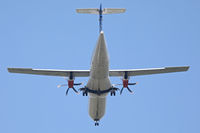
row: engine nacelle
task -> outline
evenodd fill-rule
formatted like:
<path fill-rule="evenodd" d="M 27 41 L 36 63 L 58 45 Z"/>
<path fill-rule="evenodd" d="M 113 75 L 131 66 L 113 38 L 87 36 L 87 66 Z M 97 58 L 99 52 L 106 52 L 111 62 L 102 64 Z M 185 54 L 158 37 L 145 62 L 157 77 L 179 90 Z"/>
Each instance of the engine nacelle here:
<path fill-rule="evenodd" d="M 74 86 L 74 80 L 70 80 L 69 78 L 68 83 L 68 88 L 73 88 Z"/>
<path fill-rule="evenodd" d="M 127 79 L 123 79 L 123 88 L 127 88 L 129 83 L 129 80 Z"/>

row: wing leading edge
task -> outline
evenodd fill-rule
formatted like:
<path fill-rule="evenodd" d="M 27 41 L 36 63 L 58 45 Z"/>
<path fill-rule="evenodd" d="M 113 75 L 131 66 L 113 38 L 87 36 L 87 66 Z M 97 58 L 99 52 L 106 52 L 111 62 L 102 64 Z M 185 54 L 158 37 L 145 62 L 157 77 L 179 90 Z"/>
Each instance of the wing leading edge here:
<path fill-rule="evenodd" d="M 8 71 L 12 73 L 32 74 L 37 75 L 57 76 L 61 76 L 66 77 L 70 76 L 70 73 L 73 73 L 73 76 L 78 77 L 88 77 L 90 74 L 90 70 L 64 70 L 46 69 L 41 69 L 23 68 L 8 68 Z M 109 72 L 109 76 L 124 76 L 124 73 L 127 72 L 128 72 L 128 76 L 134 76 L 145 75 L 158 74 L 165 73 L 180 72 L 187 71 L 189 68 L 189 66 L 182 66 L 180 67 L 170 67 L 156 68 L 138 69 L 129 69 L 111 70 Z"/>

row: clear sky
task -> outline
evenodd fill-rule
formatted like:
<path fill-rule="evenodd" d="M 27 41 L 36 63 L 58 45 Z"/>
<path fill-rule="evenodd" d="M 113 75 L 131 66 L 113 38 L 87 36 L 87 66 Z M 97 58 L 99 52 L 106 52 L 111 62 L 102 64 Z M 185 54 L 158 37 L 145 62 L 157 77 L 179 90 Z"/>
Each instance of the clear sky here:
<path fill-rule="evenodd" d="M 85 132 L 89 133 L 93 132 L 97 133 L 112 132 L 119 133 L 123 132 L 144 133 L 199 133 L 200 131 L 200 62 L 200 0 L 86 0 L 16 0 L 0 0 L 0 80 L 0 133 L 67 133 L 72 132 L 76 133 Z M 92 53 L 98 37 L 98 16 L 78 14 L 75 11 L 76 8 L 98 8 L 101 2 L 103 7 L 126 8 L 127 12 L 124 14 L 108 15 L 103 18 L 103 27 L 110 57 L 110 69 L 120 69 L 151 68 L 169 66 L 182 66 L 187 65 L 191 66 L 189 72 L 132 77 L 130 82 L 140 82 L 133 89 L 135 93 L 132 96 L 126 89 L 122 96 L 110 97 L 108 95 L 106 112 L 105 116 L 101 119 L 99 127 L 95 127 L 94 123 L 88 114 L 88 97 L 83 97 L 70 91 L 68 96 L 65 96 L 66 88 L 57 88 L 56 85 L 68 82 L 63 77 L 57 77 L 13 74 L 7 73 L 7 67 L 21 67 L 51 69 L 89 69 Z M 88 78 L 76 78 L 76 82 L 82 82 L 87 83 Z M 111 78 L 112 83 L 121 83 L 121 78 Z"/>

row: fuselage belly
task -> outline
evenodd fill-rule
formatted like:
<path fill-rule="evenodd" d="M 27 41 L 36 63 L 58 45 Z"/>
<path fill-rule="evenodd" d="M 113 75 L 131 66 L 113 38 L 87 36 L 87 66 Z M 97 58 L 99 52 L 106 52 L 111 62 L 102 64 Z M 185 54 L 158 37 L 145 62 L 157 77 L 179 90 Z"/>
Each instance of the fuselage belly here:
<path fill-rule="evenodd" d="M 94 90 L 101 91 L 106 90 L 112 87 L 109 77 L 109 59 L 105 41 L 103 31 L 101 31 L 99 36 L 92 60 L 91 65 L 90 76 L 87 86 L 89 89 Z M 105 113 L 106 99 L 107 93 L 106 93 L 99 95 L 93 93 L 89 93 L 89 114 L 92 119 L 96 121 L 98 121 L 103 117 Z"/>

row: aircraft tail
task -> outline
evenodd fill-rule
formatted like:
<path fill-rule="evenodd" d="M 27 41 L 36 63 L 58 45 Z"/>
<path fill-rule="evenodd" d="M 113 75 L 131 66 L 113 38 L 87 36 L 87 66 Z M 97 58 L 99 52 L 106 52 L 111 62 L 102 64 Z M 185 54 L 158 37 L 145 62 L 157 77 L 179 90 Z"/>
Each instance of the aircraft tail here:
<path fill-rule="evenodd" d="M 123 13 L 127 10 L 124 8 L 106 8 L 102 9 L 102 4 L 100 4 L 100 8 L 99 9 L 97 8 L 92 8 L 80 9 L 76 9 L 77 14 L 78 13 L 89 14 L 95 14 L 99 15 L 99 32 L 103 31 L 102 30 L 102 22 L 103 18 L 102 20 L 104 14 L 114 14 Z"/>

